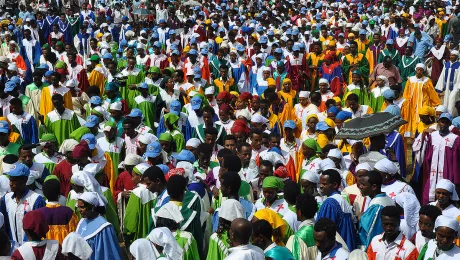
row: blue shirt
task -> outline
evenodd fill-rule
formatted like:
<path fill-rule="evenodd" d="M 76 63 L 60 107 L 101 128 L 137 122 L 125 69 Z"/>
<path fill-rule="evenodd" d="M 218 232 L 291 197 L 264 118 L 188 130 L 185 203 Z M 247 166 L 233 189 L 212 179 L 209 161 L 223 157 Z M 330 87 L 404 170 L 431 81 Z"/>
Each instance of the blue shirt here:
<path fill-rule="evenodd" d="M 424 32 L 420 32 L 422 33 L 422 37 L 419 41 L 412 32 L 409 38 L 409 42 L 413 43 L 414 54 L 415 56 L 420 58 L 421 62 L 425 61 L 424 60 L 424 57 L 428 50 L 430 50 L 433 46 L 433 41 L 431 37 L 426 33 Z"/>

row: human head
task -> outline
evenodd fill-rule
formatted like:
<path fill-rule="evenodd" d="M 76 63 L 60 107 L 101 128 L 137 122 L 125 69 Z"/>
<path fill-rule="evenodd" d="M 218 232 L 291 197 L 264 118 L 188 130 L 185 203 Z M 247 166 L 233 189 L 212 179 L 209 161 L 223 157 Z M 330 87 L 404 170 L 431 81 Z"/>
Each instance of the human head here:
<path fill-rule="evenodd" d="M 168 194 L 173 201 L 182 201 L 184 197 L 185 191 L 188 183 L 186 179 L 186 178 L 180 175 L 173 175 L 169 177 L 167 184 L 167 188 Z"/>
<path fill-rule="evenodd" d="M 400 213 L 399 209 L 395 206 L 387 206 L 385 207 L 384 207 L 381 214 L 382 225 L 386 237 L 394 237 L 399 233 L 400 219 Z"/>
<path fill-rule="evenodd" d="M 272 243 L 272 237 L 273 229 L 269 222 L 266 220 L 262 219 L 260 220 L 255 221 L 257 222 L 252 223 L 253 228 L 253 232 L 251 238 L 251 240 L 252 244 L 257 246 L 263 250 L 270 244 Z"/>
<path fill-rule="evenodd" d="M 158 192 L 162 192 L 164 189 L 166 185 L 166 180 L 163 171 L 157 166 L 152 166 L 146 170 L 142 176 L 142 181 L 152 193 Z"/>
<path fill-rule="evenodd" d="M 421 207 L 419 213 L 419 221 L 418 225 L 419 229 L 424 237 L 430 238 L 434 238 L 435 234 L 434 233 L 434 229 L 435 223 L 437 218 L 442 215 L 442 211 L 437 207 L 436 206 L 427 204 Z"/>
<path fill-rule="evenodd" d="M 230 229 L 229 233 L 229 237 L 231 241 L 232 246 L 245 245 L 249 244 L 250 239 L 252 234 L 252 226 L 251 222 L 246 219 L 242 218 L 238 218 L 234 220 L 233 219 Z"/>
<path fill-rule="evenodd" d="M 306 193 L 302 194 L 297 197 L 296 206 L 296 210 L 297 220 L 299 221 L 303 221 L 307 219 L 313 219 L 316 214 L 318 210 L 317 203 L 316 199 L 311 195 Z"/>
<path fill-rule="evenodd" d="M 365 174 L 366 175 L 361 175 L 358 183 L 358 187 L 360 190 L 363 196 L 369 196 L 373 199 L 376 195 L 381 193 L 381 186 L 383 182 L 382 176 L 377 172 L 375 171 L 370 171 Z"/>
<path fill-rule="evenodd" d="M 341 184 L 341 177 L 337 170 L 331 169 L 330 169 L 323 172 L 322 173 L 320 177 L 320 183 L 319 188 L 321 192 L 324 196 L 330 196 L 332 193 L 337 191 Z"/>
<path fill-rule="evenodd" d="M 318 250 L 323 254 L 325 254 L 330 251 L 335 244 L 336 242 L 336 236 L 337 228 L 335 222 L 334 223 L 331 219 L 325 218 L 321 218 L 315 223 L 313 236 L 315 240 Z"/>
<path fill-rule="evenodd" d="M 241 186 L 241 178 L 237 172 L 228 172 L 224 174 L 223 174 L 220 179 L 222 196 L 227 197 L 230 195 L 238 195 L 238 192 Z"/>

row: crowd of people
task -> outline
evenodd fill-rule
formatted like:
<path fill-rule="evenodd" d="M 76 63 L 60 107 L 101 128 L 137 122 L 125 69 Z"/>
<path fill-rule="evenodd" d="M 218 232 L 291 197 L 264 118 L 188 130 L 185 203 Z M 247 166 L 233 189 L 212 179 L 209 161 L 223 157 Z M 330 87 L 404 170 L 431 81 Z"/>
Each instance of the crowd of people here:
<path fill-rule="evenodd" d="M 460 257 L 460 213 L 457 189 L 460 184 L 460 3 L 452 0 L 379 1 L 361 0 L 314 1 L 296 0 L 144 1 L 38 1 L 0 2 L 0 259 L 67 259 L 116 260 L 120 259 L 219 260 L 448 260 Z M 377 116 L 387 116 L 390 121 L 405 122 L 388 129 L 387 122 L 376 121 Z M 364 138 L 341 138 L 349 131 Z"/>

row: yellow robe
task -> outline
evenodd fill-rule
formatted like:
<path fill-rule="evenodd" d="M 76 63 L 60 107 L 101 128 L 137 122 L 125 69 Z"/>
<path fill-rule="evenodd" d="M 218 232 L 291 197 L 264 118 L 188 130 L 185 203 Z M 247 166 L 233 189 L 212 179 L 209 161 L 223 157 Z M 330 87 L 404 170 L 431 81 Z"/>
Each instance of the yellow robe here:
<path fill-rule="evenodd" d="M 54 107 L 52 103 L 52 96 L 50 92 L 50 88 L 55 88 L 52 86 L 47 86 L 42 89 L 40 99 L 40 114 L 44 116 L 44 119 L 46 119 L 47 114 L 52 111 Z M 72 110 L 73 110 L 72 96 L 71 95 L 70 91 L 67 91 L 63 96 L 64 101 L 64 105 L 67 109 Z M 57 91 L 55 90 L 54 89 L 53 93 Z M 61 87 L 57 89 L 61 89 L 63 87 Z M 58 94 L 62 94 L 62 92 Z"/>
<path fill-rule="evenodd" d="M 279 91 L 278 93 L 279 97 L 286 101 L 289 105 L 290 108 L 293 108 L 294 106 L 294 100 L 296 97 L 296 91 L 292 89 L 291 89 L 289 93 L 287 93 L 283 91 Z"/>
<path fill-rule="evenodd" d="M 415 76 L 410 76 L 406 82 L 405 88 L 403 96 L 409 103 L 409 107 L 410 115 L 408 119 L 407 129 L 404 136 L 413 138 L 418 124 L 420 121 L 419 115 L 419 111 L 424 105 L 434 107 L 440 105 L 441 101 L 438 95 L 435 90 L 431 79 L 427 77 L 423 77 L 419 79 Z"/>
<path fill-rule="evenodd" d="M 49 225 L 49 230 L 46 235 L 46 238 L 52 240 L 56 240 L 58 241 L 60 245 L 62 245 L 64 238 L 70 233 L 75 231 L 79 221 L 78 217 L 74 212 L 69 222 L 65 225 Z M 57 204 L 46 204 L 47 209 L 48 208 L 53 208 L 62 207 L 61 205 Z"/>
<path fill-rule="evenodd" d="M 365 53 L 366 53 L 370 42 L 369 41 L 367 38 L 364 42 L 363 42 L 359 40 L 356 41 L 358 46 L 358 52 Z"/>
<path fill-rule="evenodd" d="M 88 78 L 89 86 L 95 86 L 99 87 L 101 95 L 102 94 L 104 93 L 105 83 L 106 78 L 103 72 L 103 69 L 101 64 L 98 64 L 91 72 Z"/>
<path fill-rule="evenodd" d="M 320 146 L 322 148 L 323 148 L 328 144 L 330 143 L 328 138 L 327 138 L 325 134 L 318 134 L 317 140 L 316 140 Z"/>

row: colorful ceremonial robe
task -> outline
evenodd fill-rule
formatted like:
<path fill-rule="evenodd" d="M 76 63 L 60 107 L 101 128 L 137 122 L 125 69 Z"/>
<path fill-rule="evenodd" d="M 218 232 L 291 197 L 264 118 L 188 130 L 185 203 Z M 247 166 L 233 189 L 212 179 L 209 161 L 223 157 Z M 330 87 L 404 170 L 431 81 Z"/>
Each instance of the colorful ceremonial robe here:
<path fill-rule="evenodd" d="M 342 65 L 342 69 L 345 79 L 346 83 L 351 84 L 352 82 L 352 72 L 357 69 L 365 80 L 366 83 L 368 80 L 369 71 L 370 69 L 368 61 L 364 54 L 359 53 L 355 54 L 356 55 L 350 54 L 346 55 L 343 61 Z M 356 68 L 352 70 L 351 67 L 353 65 L 357 65 L 357 68 Z"/>
<path fill-rule="evenodd" d="M 144 184 L 140 184 L 139 187 L 135 188 L 132 192 L 129 199 L 126 209 L 126 213 L 124 219 L 124 233 L 132 237 L 133 241 L 139 238 L 144 238 L 148 235 L 150 231 L 149 226 L 151 219 L 152 210 L 151 210 L 154 206 L 156 197 L 154 193 L 150 192 Z"/>
<path fill-rule="evenodd" d="M 49 113 L 48 114 L 45 120 L 45 128 L 47 133 L 53 133 L 56 137 L 59 146 L 63 141 L 70 138 L 71 133 L 77 129 L 81 126 L 78 117 L 75 112 L 66 108 L 62 114 L 59 114 L 57 110 L 54 110 Z"/>
<path fill-rule="evenodd" d="M 76 214 L 69 207 L 63 206 L 56 202 L 47 202 L 46 206 L 37 210 L 41 211 L 46 221 L 49 226 L 49 230 L 46 236 L 47 239 L 53 240 L 57 240 L 61 246 L 65 237 L 71 232 L 75 232 L 78 222 L 78 218 Z"/>
<path fill-rule="evenodd" d="M 38 143 L 39 139 L 38 128 L 35 118 L 31 115 L 25 112 L 21 115 L 17 115 L 13 113 L 9 113 L 7 116 L 8 120 L 13 127 L 14 131 L 20 134 L 23 140 L 24 144 L 33 144 Z"/>
<path fill-rule="evenodd" d="M 116 177 L 118 177 L 118 167 L 121 162 L 124 158 L 125 145 L 124 140 L 120 137 L 117 136 L 113 142 L 111 142 L 104 136 L 105 137 L 98 138 L 97 141 L 97 145 L 99 149 L 100 149 L 109 155 L 112 160 L 113 168 Z"/>
<path fill-rule="evenodd" d="M 52 103 L 52 99 L 51 99 L 54 94 L 59 94 L 63 96 L 64 100 L 64 106 L 68 109 L 73 110 L 73 107 L 71 94 L 68 88 L 66 87 L 60 87 L 56 88 L 52 85 L 49 85 L 44 87 L 41 92 L 40 99 L 40 114 L 44 116 L 46 120 L 46 118 L 49 112 L 50 113 L 54 108 L 54 107 Z"/>

